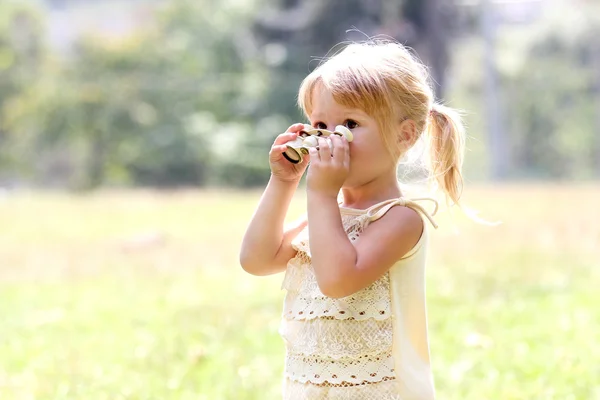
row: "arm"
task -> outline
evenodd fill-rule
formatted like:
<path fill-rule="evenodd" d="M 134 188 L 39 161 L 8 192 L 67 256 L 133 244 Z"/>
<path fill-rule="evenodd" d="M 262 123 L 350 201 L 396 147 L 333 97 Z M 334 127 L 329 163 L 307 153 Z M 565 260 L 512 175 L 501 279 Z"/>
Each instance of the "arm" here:
<path fill-rule="evenodd" d="M 381 218 L 367 227 L 358 240 L 351 242 L 344 231 L 337 202 L 337 195 L 349 172 L 349 148 L 345 139 L 335 137 L 331 139 L 333 146 L 332 152 L 325 141 L 319 139 L 319 150 L 310 148 L 311 162 L 307 179 L 308 187 L 308 214 L 310 245 L 312 257 L 312 263 L 318 285 L 322 293 L 329 297 L 338 298 L 347 296 L 370 285 L 382 276 L 388 269 L 417 243 L 423 230 L 423 224 L 419 215 L 413 210 L 403 207 L 393 207 Z"/>
<path fill-rule="evenodd" d="M 287 263 L 297 252 L 291 247 L 291 241 L 306 225 L 306 221 L 299 221 L 284 231 L 283 224 L 294 193 L 311 157 L 306 157 L 301 163 L 293 164 L 286 160 L 282 155 L 286 148 L 285 143 L 296 138 L 299 132 L 304 129 L 304 124 L 298 123 L 289 127 L 287 131 L 276 138 L 269 154 L 269 162 L 272 173 L 268 184 L 243 238 L 239 256 L 240 263 L 243 269 L 251 274 L 261 276 L 272 274 L 282 271 L 286 268 Z"/>
<path fill-rule="evenodd" d="M 240 264 L 245 271 L 251 274 L 261 276 L 272 274 L 282 271 L 286 268 L 287 263 L 297 252 L 291 247 L 291 241 L 306 225 L 306 221 L 301 221 L 294 224 L 284 232 L 284 220 L 298 183 L 282 181 L 272 176 L 264 192 L 243 238 L 240 254 Z"/>
<path fill-rule="evenodd" d="M 416 211 L 405 207 L 393 207 L 381 218 L 370 225 L 354 243 L 349 240 L 343 227 L 336 198 L 318 193 L 308 193 L 308 211 L 310 244 L 313 266 L 318 284 L 322 293 L 329 297 L 336 298 L 348 296 L 370 285 L 378 279 L 411 249 L 416 245 L 423 231 L 423 221 Z"/>

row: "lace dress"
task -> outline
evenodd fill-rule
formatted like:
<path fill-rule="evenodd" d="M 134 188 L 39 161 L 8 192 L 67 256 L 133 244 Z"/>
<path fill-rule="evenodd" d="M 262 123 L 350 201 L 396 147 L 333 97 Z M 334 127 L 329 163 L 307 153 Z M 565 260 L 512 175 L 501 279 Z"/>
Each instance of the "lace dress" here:
<path fill-rule="evenodd" d="M 427 243 L 427 226 L 416 246 L 372 285 L 344 298 L 335 299 L 324 296 L 319 289 L 312 265 L 307 229 L 303 230 L 292 243 L 298 253 L 288 264 L 282 288 L 286 290 L 280 332 L 286 347 L 286 356 L 283 383 L 283 399 L 288 400 L 320 399 L 385 400 L 429 400 L 434 398 L 434 388 L 429 359 L 425 298 L 425 258 Z M 437 227 L 430 215 L 417 201 L 430 199 L 411 200 L 400 198 L 386 201 L 363 210 L 340 207 L 343 224 L 350 240 L 356 240 L 364 229 L 372 222 L 383 216 L 392 207 L 398 205 L 413 208 Z"/>

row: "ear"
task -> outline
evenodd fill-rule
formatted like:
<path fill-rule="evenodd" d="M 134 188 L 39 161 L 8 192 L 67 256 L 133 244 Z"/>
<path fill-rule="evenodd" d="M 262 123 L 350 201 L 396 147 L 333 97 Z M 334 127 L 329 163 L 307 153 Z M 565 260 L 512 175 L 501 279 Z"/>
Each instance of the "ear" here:
<path fill-rule="evenodd" d="M 403 152 L 409 149 L 416 142 L 417 138 L 417 131 L 415 122 L 411 119 L 407 119 L 400 122 L 398 129 L 398 144 L 400 148 Z"/>

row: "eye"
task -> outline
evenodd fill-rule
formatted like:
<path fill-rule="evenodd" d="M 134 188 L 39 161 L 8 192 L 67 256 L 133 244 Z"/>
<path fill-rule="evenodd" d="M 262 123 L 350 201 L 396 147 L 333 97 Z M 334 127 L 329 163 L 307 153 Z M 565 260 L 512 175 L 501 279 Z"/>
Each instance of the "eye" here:
<path fill-rule="evenodd" d="M 348 129 L 354 129 L 358 127 L 358 123 L 355 121 L 351 119 L 349 119 L 345 121 L 344 124 Z"/>
<path fill-rule="evenodd" d="M 326 123 L 325 125 L 323 122 L 316 122 L 313 126 L 318 129 L 327 129 Z"/>

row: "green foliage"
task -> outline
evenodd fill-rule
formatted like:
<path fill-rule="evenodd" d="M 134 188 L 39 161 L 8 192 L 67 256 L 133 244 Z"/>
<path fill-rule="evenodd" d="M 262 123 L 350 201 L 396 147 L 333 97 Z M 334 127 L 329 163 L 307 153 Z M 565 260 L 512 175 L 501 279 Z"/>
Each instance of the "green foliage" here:
<path fill-rule="evenodd" d="M 19 113 L 24 106 L 19 97 L 22 93 L 28 92 L 38 79 L 45 66 L 46 53 L 43 44 L 43 17 L 31 4 L 20 2 L 12 2 L 0 1 L 0 172 L 3 167 L 18 168 L 19 160 L 13 150 L 17 147 L 30 148 L 30 137 L 16 137 L 11 130 L 9 121 L 13 113 Z"/>
<path fill-rule="evenodd" d="M 509 151 L 507 155 L 511 179 L 552 180 L 587 180 L 598 176 L 600 152 L 600 136 L 594 133 L 600 129 L 600 120 L 597 116 L 600 112 L 600 46 L 596 45 L 600 24 L 600 20 L 592 8 L 586 10 L 564 7 L 544 14 L 537 23 L 519 27 L 510 25 L 499 28 L 496 56 L 500 78 L 503 124 Z M 487 139 L 483 133 L 486 125 L 483 98 L 482 44 L 470 39 L 463 42 L 454 55 L 454 76 L 457 81 L 452 91 L 458 102 L 453 104 L 466 108 L 470 135 L 476 139 L 471 141 L 468 159 L 470 175 L 481 178 L 481 165 L 485 163 Z"/>
<path fill-rule="evenodd" d="M 251 2 L 240 3 L 226 12 L 222 4 L 216 7 L 214 3 L 180 0 L 172 2 L 159 13 L 156 25 L 133 36 L 117 41 L 109 41 L 94 37 L 86 37 L 79 43 L 73 56 L 50 74 L 40 76 L 38 81 L 21 91 L 14 107 L 9 107 L 10 130 L 14 135 L 26 136 L 29 132 L 35 139 L 23 149 L 35 149 L 62 166 L 71 187 L 90 188 L 104 184 L 135 184 L 161 186 L 208 184 L 220 171 L 240 169 L 240 161 L 234 157 L 219 158 L 219 151 L 214 151 L 220 140 L 219 135 L 229 135 L 227 127 L 235 119 L 246 135 L 254 130 L 254 105 L 267 89 L 261 82 L 266 76 L 251 54 L 245 54 L 237 37 L 249 28 Z M 264 161 L 258 172 L 250 168 L 242 174 L 256 184 L 257 176 L 264 176 L 265 165 Z M 44 171 L 30 171 L 44 180 L 57 173 L 55 168 Z M 250 137 L 230 145 L 242 152 Z M 236 176 L 233 181 L 243 184 L 247 181 Z M 20 153 L 21 159 L 31 159 L 31 155 Z M 278 131 L 274 131 L 267 138 L 269 142 Z"/>
<path fill-rule="evenodd" d="M 510 127 L 510 142 L 512 146 L 514 176 L 526 174 L 538 178 L 579 179 L 594 177 L 596 152 L 598 140 L 593 132 L 600 128 L 596 123 L 595 116 L 600 110 L 600 91 L 594 90 L 600 80 L 600 46 L 593 45 L 600 31 L 600 19 L 584 17 L 581 13 L 564 12 L 559 21 L 551 21 L 538 31 L 523 49 L 522 64 L 517 71 L 505 71 L 507 111 L 512 117 Z"/>
<path fill-rule="evenodd" d="M 297 88 L 304 76 L 341 41 L 365 39 L 360 32 L 345 32 L 354 25 L 369 35 L 395 32 L 386 9 L 361 0 L 318 2 L 261 0 L 216 2 L 207 0 L 171 0 L 159 8 L 152 22 L 130 36 L 114 39 L 98 36 L 83 36 L 68 55 L 51 52 L 45 42 L 45 15 L 30 2 L 0 1 L 0 183 L 13 180 L 85 190 L 103 185 L 117 186 L 262 185 L 268 178 L 267 154 L 273 139 L 293 122 L 306 121 L 296 106 Z M 600 23 L 596 18 L 584 18 L 584 11 L 568 8 L 578 17 L 560 25 L 545 19 L 529 28 L 535 35 L 514 26 L 499 32 L 501 45 L 498 54 L 506 128 L 513 177 L 558 178 L 590 178 L 600 165 L 600 140 L 593 132 L 599 128 L 600 80 L 600 50 L 594 45 Z M 467 111 L 471 139 L 467 163 L 467 176 L 485 178 L 486 141 L 484 137 L 480 38 L 464 38 L 450 43 L 454 60 L 449 75 L 448 102 Z M 427 30 L 427 7 L 416 1 L 405 1 L 399 13 L 412 28 L 406 28 L 408 42 L 426 51 L 432 40 Z M 435 66 L 440 74 L 446 61 L 439 59 Z"/>

